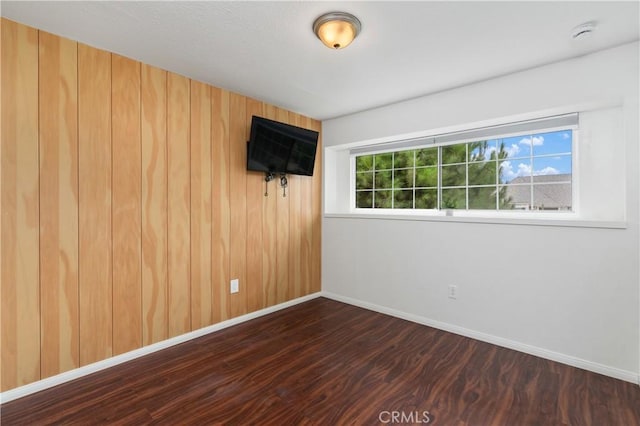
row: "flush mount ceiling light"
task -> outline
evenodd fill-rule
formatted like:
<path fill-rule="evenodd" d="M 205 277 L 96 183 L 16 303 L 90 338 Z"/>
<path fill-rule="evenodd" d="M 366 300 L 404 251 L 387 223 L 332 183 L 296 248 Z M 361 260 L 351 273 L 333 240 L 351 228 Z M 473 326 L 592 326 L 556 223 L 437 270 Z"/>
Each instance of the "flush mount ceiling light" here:
<path fill-rule="evenodd" d="M 322 42 L 328 47 L 332 49 L 341 49 L 349 45 L 359 33 L 361 29 L 361 23 L 356 17 L 348 13 L 342 12 L 330 12 L 318 17 L 313 24 L 313 31 Z"/>

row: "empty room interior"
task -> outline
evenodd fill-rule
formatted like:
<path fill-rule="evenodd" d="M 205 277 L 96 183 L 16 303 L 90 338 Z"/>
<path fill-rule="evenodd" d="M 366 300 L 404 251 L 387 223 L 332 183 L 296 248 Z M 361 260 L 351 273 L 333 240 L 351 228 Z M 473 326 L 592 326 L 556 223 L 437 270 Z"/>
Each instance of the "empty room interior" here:
<path fill-rule="evenodd" d="M 640 1 L 420 1 L 416 2 L 230 1 L 181 2 L 1 1 L 0 270 L 0 423 L 4 425 L 46 424 L 493 425 L 640 425 Z"/>

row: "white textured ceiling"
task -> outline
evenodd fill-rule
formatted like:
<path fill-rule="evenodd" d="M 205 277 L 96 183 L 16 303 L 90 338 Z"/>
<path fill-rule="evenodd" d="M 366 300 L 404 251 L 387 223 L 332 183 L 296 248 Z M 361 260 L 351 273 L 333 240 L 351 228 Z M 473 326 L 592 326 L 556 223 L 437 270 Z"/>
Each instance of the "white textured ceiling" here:
<path fill-rule="evenodd" d="M 331 118 L 463 85 L 637 40 L 639 36 L 639 2 L 579 2 L 397 2 L 115 2 L 21 2 L 1 1 L 0 12 L 4 17 L 126 56 L 319 119 Z M 323 46 L 311 31 L 312 22 L 322 13 L 336 10 L 357 15 L 363 26 L 361 35 L 346 49 L 335 52 Z M 572 27 L 590 20 L 598 21 L 598 31 L 589 40 L 573 41 L 570 36 Z"/>

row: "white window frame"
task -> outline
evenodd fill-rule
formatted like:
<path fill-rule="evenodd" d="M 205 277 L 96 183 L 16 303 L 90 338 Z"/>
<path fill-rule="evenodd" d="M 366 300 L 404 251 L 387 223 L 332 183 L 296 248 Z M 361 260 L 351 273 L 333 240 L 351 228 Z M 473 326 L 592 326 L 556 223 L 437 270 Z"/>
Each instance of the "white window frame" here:
<path fill-rule="evenodd" d="M 578 113 L 570 113 L 557 116 L 545 117 L 524 121 L 474 129 L 465 130 L 439 135 L 421 137 L 415 139 L 399 140 L 355 148 L 350 150 L 350 178 L 349 195 L 350 211 L 355 214 L 401 216 L 443 216 L 517 218 L 575 218 L 579 216 L 579 170 L 578 163 L 579 117 Z M 414 208 L 397 209 L 393 208 L 356 208 L 356 157 L 361 155 L 378 154 L 425 148 L 441 147 L 484 140 L 533 135 L 552 132 L 562 130 L 572 130 L 571 161 L 571 190 L 572 206 L 570 211 L 525 210 L 471 209 L 440 209 L 442 185 L 441 178 L 441 149 L 438 149 L 438 172 L 437 201 L 438 207 L 434 209 L 415 209 L 415 194 L 414 198 Z M 468 171 L 466 175 L 467 203 L 468 207 Z M 533 148 L 530 155 L 533 159 Z"/>

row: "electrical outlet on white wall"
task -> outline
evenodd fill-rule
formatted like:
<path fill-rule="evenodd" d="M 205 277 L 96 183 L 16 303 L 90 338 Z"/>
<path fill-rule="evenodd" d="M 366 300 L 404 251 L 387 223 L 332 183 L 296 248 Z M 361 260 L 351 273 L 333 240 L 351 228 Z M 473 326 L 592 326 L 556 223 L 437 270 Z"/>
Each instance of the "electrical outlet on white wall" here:
<path fill-rule="evenodd" d="M 239 279 L 232 279 L 230 283 L 230 293 L 238 293 L 239 291 Z"/>

